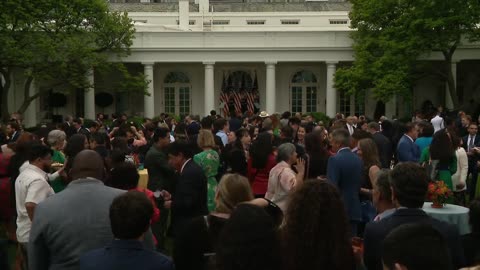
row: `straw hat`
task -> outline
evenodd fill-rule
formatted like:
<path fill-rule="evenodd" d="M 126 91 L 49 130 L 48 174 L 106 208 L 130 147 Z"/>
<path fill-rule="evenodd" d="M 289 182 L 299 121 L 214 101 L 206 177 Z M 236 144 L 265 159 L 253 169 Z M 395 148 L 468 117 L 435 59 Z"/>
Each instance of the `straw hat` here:
<path fill-rule="evenodd" d="M 259 116 L 262 118 L 269 117 L 269 115 L 266 111 L 262 111 Z"/>

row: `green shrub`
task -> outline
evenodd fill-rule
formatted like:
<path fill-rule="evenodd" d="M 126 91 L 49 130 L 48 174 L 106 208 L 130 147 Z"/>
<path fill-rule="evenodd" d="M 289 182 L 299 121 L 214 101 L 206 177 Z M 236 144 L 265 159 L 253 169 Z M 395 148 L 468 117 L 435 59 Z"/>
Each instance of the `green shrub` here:
<path fill-rule="evenodd" d="M 322 121 L 324 125 L 324 126 L 328 126 L 331 120 L 332 119 L 325 114 L 321 112 L 312 112 L 314 113 L 309 113 L 315 120 L 317 122 Z"/>

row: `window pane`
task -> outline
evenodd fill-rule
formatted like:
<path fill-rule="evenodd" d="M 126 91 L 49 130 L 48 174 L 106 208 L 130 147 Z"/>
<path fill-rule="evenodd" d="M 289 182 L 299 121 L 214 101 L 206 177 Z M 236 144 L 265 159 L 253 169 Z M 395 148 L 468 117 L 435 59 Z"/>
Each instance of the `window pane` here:
<path fill-rule="evenodd" d="M 306 112 L 316 112 L 317 110 L 317 88 L 315 87 L 306 87 Z"/>
<path fill-rule="evenodd" d="M 291 99 L 292 109 L 291 107 L 292 112 L 296 113 L 297 112 L 302 112 L 302 88 L 300 87 L 292 87 L 291 92 Z"/>
<path fill-rule="evenodd" d="M 185 115 L 190 113 L 190 88 L 188 87 L 180 87 L 179 90 L 179 114 L 181 115 Z"/>
<path fill-rule="evenodd" d="M 175 113 L 175 88 L 173 87 L 165 87 L 164 91 L 165 95 L 164 100 L 165 108 L 165 112 L 168 113 Z"/>

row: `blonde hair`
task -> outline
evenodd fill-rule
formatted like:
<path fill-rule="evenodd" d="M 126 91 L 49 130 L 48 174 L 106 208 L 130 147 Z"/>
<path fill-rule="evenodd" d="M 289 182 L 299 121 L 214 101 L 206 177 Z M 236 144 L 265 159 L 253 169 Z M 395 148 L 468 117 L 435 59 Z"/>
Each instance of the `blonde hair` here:
<path fill-rule="evenodd" d="M 231 213 L 238 204 L 243 202 L 247 202 L 253 200 L 254 198 L 250 185 L 247 178 L 238 174 L 226 174 L 221 179 L 217 188 L 217 192 L 216 211 L 222 213 Z"/>
<path fill-rule="evenodd" d="M 209 130 L 205 130 L 203 129 L 199 131 L 197 142 L 198 146 L 203 149 L 204 148 L 215 148 L 216 146 L 212 132 Z"/>

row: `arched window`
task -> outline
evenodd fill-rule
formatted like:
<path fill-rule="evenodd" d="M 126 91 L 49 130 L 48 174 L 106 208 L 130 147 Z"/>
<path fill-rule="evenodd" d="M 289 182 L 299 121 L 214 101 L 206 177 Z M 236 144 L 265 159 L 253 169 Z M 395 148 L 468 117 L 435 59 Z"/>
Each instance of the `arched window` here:
<path fill-rule="evenodd" d="M 318 94 L 318 87 L 317 78 L 313 72 L 306 70 L 302 70 L 295 73 L 291 80 L 291 88 L 290 86 L 291 93 L 290 98 L 291 110 L 293 113 L 300 112 L 317 112 Z"/>
<path fill-rule="evenodd" d="M 294 74 L 294 75 L 291 82 L 294 83 L 317 83 L 317 79 L 315 75 L 310 71 L 303 70 Z"/>
<path fill-rule="evenodd" d="M 181 72 L 171 72 L 167 74 L 164 80 L 165 85 L 166 84 L 175 83 L 190 83 L 190 81 L 188 77 L 185 73 Z"/>
<path fill-rule="evenodd" d="M 191 86 L 189 77 L 185 73 L 181 72 L 170 72 L 165 76 L 164 83 L 164 110 L 166 113 L 178 115 L 183 116 L 190 114 L 191 106 Z"/>

